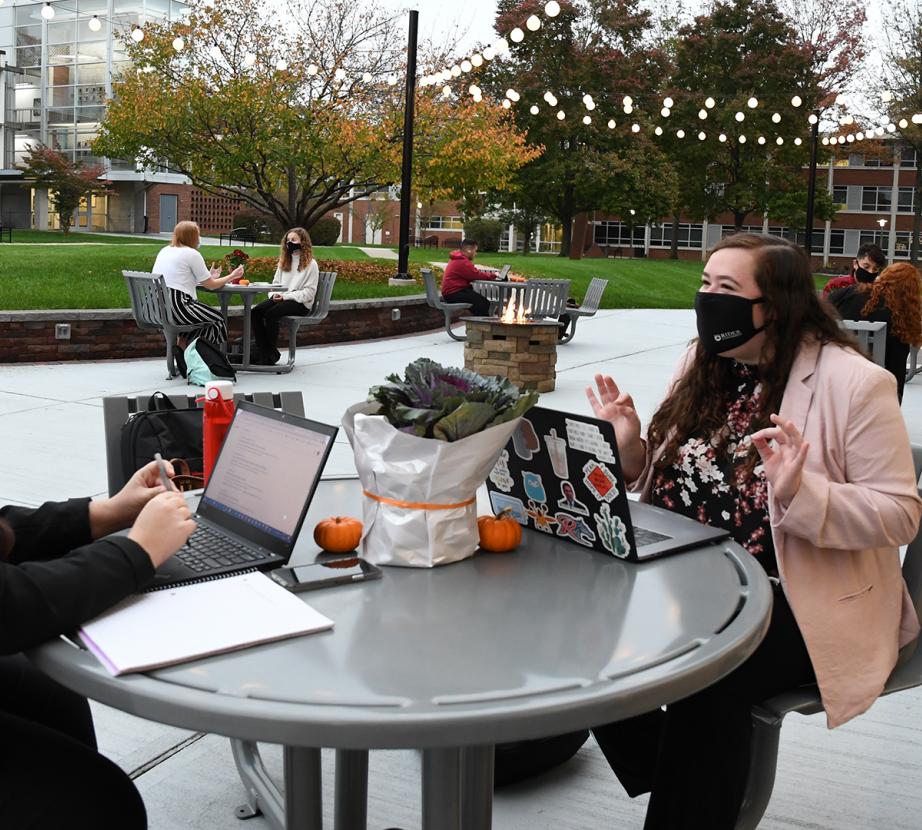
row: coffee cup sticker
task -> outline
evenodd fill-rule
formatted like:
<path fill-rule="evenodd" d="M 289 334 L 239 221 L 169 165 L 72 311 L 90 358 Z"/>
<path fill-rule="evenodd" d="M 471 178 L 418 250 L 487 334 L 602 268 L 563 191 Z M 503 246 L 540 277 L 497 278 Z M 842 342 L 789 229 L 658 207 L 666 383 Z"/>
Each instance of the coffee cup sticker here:
<path fill-rule="evenodd" d="M 560 487 L 562 498 L 557 502 L 557 506 L 564 510 L 579 513 L 585 516 L 589 516 L 589 511 L 586 505 L 576 499 L 575 489 L 569 481 L 564 481 L 560 483 Z"/>
<path fill-rule="evenodd" d="M 495 515 L 508 508 L 512 517 L 518 522 L 523 525 L 528 525 L 528 515 L 524 503 L 518 498 L 494 491 L 490 491 L 491 504 Z"/>
<path fill-rule="evenodd" d="M 584 518 L 580 517 L 575 517 L 562 512 L 557 512 L 555 516 L 558 522 L 556 532 L 558 536 L 569 538 L 577 543 L 588 547 L 592 547 L 592 543 L 596 540 L 596 535 L 589 526 Z"/>
<path fill-rule="evenodd" d="M 565 479 L 569 477 L 567 453 L 567 442 L 563 439 L 558 437 L 555 429 L 551 429 L 550 434 L 543 436 L 546 444 L 554 475 L 560 478 Z"/>
<path fill-rule="evenodd" d="M 528 498 L 536 502 L 547 502 L 547 497 L 546 492 L 540 475 L 531 472 L 523 471 L 522 475 L 525 491 Z"/>
<path fill-rule="evenodd" d="M 617 478 L 604 464 L 600 464 L 595 461 L 591 460 L 583 466 L 583 481 L 591 494 L 601 501 L 610 502 L 617 498 L 620 492 L 617 485 Z"/>
<path fill-rule="evenodd" d="M 567 440 L 573 449 L 589 453 L 599 460 L 614 464 L 616 461 L 612 445 L 606 439 L 597 425 L 567 418 L 566 420 Z"/>
<path fill-rule="evenodd" d="M 534 454 L 540 451 L 540 445 L 538 437 L 530 420 L 526 418 L 522 418 L 517 428 L 512 437 L 514 450 L 517 455 L 524 460 L 531 460 Z"/>
<path fill-rule="evenodd" d="M 509 455 L 508 451 L 504 449 L 489 476 L 490 481 L 503 492 L 508 493 L 512 488 L 514 481 L 510 473 L 508 465 Z"/>
<path fill-rule="evenodd" d="M 607 504 L 603 504 L 594 516 L 595 522 L 595 527 L 599 532 L 599 539 L 605 549 L 620 559 L 627 559 L 631 554 L 631 546 L 627 539 L 627 528 L 619 516 L 612 516 L 610 508 Z"/>

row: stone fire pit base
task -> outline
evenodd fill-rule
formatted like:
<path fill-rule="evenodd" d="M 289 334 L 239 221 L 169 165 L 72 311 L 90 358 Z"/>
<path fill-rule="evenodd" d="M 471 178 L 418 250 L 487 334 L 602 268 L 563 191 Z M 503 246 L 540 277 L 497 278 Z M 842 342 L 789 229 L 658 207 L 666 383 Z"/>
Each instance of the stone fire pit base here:
<path fill-rule="evenodd" d="M 534 390 L 540 392 L 549 392 L 555 390 L 558 333 L 560 325 L 556 320 L 540 321 L 531 321 L 524 323 L 501 323 L 498 318 L 476 317 L 462 317 L 466 324 L 465 368 L 483 375 L 499 375 L 507 378 L 522 390 Z"/>

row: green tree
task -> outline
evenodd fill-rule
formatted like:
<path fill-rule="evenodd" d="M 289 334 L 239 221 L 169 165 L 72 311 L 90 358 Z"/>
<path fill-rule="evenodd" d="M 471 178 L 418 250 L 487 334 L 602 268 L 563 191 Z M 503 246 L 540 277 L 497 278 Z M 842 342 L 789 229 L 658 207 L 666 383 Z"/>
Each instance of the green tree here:
<path fill-rule="evenodd" d="M 67 235 L 73 222 L 73 217 L 82 200 L 96 194 L 104 194 L 109 192 L 106 182 L 99 179 L 105 170 L 100 166 L 86 167 L 82 161 L 73 162 L 66 156 L 43 145 L 39 145 L 31 147 L 26 155 L 24 163 L 20 168 L 27 179 L 32 179 L 37 188 L 47 189 L 50 203 L 54 211 L 58 214 L 62 232 Z"/>

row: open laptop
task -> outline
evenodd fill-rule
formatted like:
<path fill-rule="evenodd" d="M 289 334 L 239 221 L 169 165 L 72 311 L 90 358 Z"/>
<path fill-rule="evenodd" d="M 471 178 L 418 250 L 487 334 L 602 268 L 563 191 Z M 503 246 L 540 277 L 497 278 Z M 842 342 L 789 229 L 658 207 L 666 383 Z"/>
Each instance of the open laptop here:
<path fill-rule="evenodd" d="M 151 590 L 213 579 L 254 569 L 269 570 L 287 563 L 292 552 L 309 505 L 334 442 L 338 428 L 244 401 L 239 403 L 217 460 L 194 517 L 199 527 L 179 552 L 157 569 Z"/>
<path fill-rule="evenodd" d="M 631 561 L 640 561 L 714 542 L 729 536 L 728 531 L 702 524 L 679 514 L 642 503 L 628 500 L 613 427 L 609 422 L 535 406 L 528 412 L 504 450 L 486 482 L 494 513 L 506 508 L 522 525 Z"/>

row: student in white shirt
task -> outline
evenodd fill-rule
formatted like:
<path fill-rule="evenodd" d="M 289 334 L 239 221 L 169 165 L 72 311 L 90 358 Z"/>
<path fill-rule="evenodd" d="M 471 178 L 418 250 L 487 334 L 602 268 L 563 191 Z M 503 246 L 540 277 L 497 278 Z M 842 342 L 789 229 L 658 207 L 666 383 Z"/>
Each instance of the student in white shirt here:
<path fill-rule="evenodd" d="M 190 333 L 189 340 L 202 336 L 223 350 L 227 347 L 227 328 L 225 320 L 218 310 L 197 300 L 195 288 L 200 287 L 211 289 L 220 288 L 230 281 L 243 275 L 242 264 L 222 278 L 220 268 L 213 264 L 210 271 L 198 249 L 200 242 L 200 231 L 197 223 L 190 221 L 181 221 L 175 227 L 170 245 L 160 250 L 153 266 L 153 273 L 163 275 L 168 291 L 168 300 L 177 321 L 189 324 L 202 323 L 202 328 Z"/>
<path fill-rule="evenodd" d="M 272 282 L 283 286 L 283 291 L 271 293 L 268 299 L 252 308 L 252 328 L 258 349 L 257 361 L 267 365 L 275 365 L 281 357 L 277 347 L 279 319 L 286 316 L 304 316 L 309 313 L 317 290 L 319 278 L 319 267 L 312 253 L 312 245 L 308 232 L 299 226 L 288 231 L 282 241 L 277 269 Z"/>

